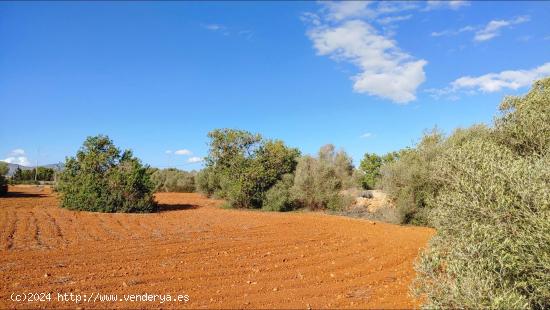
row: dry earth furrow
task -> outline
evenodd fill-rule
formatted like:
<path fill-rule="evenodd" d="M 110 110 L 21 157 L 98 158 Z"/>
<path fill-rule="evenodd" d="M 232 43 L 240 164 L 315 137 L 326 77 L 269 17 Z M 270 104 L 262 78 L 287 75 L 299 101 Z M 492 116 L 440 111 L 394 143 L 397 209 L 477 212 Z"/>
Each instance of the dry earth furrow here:
<path fill-rule="evenodd" d="M 1 236 L 0 267 L 0 308 L 76 308 L 221 308 L 406 308 L 415 307 L 419 304 L 408 295 L 408 287 L 414 276 L 412 262 L 434 232 L 430 229 L 398 226 L 314 213 L 274 213 L 218 209 L 220 201 L 208 199 L 196 194 L 159 193 L 156 197 L 161 205 L 161 212 L 154 214 L 106 214 L 72 211 L 59 208 L 56 196 L 48 190 L 31 187 L 10 187 L 10 196 L 0 199 Z M 22 291 L 121 294 L 189 294 L 190 302 L 185 304 L 150 302 L 108 302 L 79 305 L 55 301 L 33 304 L 9 302 L 9 294 Z"/>

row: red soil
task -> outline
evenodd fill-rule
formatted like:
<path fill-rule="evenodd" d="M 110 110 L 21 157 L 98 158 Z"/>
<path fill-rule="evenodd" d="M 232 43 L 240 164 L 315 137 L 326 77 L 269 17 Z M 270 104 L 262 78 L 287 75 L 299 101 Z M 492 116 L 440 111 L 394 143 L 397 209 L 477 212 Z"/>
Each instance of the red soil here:
<path fill-rule="evenodd" d="M 433 234 L 431 229 L 399 226 L 315 213 L 270 213 L 254 211 L 218 209 L 219 201 L 205 198 L 198 194 L 162 193 L 156 196 L 164 211 L 154 214 L 107 214 L 71 211 L 59 208 L 57 198 L 50 190 L 33 187 L 11 187 L 9 197 L 0 198 L 0 308 L 293 308 L 412 308 L 420 305 L 409 296 L 408 288 L 414 276 L 413 261 Z M 117 294 L 121 300 L 124 294 L 157 294 L 188 295 L 189 302 L 133 302 L 129 301 L 76 303 L 58 301 L 58 293 L 72 293 L 88 297 L 92 294 Z M 49 293 L 52 300 L 32 303 L 11 301 L 17 293 Z"/>

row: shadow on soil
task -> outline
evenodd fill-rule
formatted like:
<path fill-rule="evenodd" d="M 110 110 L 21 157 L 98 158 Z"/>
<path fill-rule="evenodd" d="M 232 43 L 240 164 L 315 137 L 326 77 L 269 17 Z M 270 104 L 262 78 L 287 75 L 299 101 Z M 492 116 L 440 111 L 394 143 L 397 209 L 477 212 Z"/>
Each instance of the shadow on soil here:
<path fill-rule="evenodd" d="M 49 195 L 42 193 L 38 193 L 18 192 L 13 192 L 9 191 L 2 197 L 7 198 L 41 198 L 46 197 Z"/>
<path fill-rule="evenodd" d="M 196 209 L 200 208 L 200 206 L 187 204 L 159 204 L 158 207 L 158 211 L 161 212 L 177 211 L 182 210 L 187 210 Z"/>

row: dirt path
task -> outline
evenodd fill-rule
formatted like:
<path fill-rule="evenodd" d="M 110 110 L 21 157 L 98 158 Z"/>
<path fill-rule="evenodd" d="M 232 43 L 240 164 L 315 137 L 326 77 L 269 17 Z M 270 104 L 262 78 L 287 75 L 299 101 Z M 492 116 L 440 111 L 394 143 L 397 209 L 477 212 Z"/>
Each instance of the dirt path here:
<path fill-rule="evenodd" d="M 398 226 L 313 213 L 269 213 L 254 211 L 223 210 L 216 207 L 220 202 L 194 194 L 164 193 L 156 195 L 164 211 L 156 214 L 105 214 L 69 211 L 57 207 L 57 198 L 47 189 L 39 190 L 34 187 L 11 187 L 9 196 L 0 200 L 0 308 L 77 308 L 322 308 L 409 308 L 419 306 L 408 294 L 408 286 L 414 277 L 413 260 L 433 233 L 430 229 Z M 117 299 L 132 298 L 123 294 L 147 294 L 188 295 L 189 302 L 166 302 L 132 301 L 100 302 L 102 294 L 117 294 Z M 14 294 L 51 292 L 51 301 L 33 302 L 13 302 Z M 94 302 L 58 301 L 58 293 L 72 293 L 74 298 L 99 298 Z"/>

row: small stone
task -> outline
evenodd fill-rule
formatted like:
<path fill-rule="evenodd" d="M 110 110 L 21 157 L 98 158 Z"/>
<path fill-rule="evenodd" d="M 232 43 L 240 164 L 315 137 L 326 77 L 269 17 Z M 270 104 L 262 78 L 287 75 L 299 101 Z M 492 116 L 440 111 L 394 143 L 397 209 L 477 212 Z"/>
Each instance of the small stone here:
<path fill-rule="evenodd" d="M 49 273 L 45 273 L 44 276 L 44 278 L 47 278 L 51 275 Z"/>
<path fill-rule="evenodd" d="M 125 282 L 122 283 L 123 287 L 128 287 L 128 284 Z"/>
<path fill-rule="evenodd" d="M 278 291 L 278 288 L 276 286 L 274 289 L 273 287 L 273 291 Z"/>

